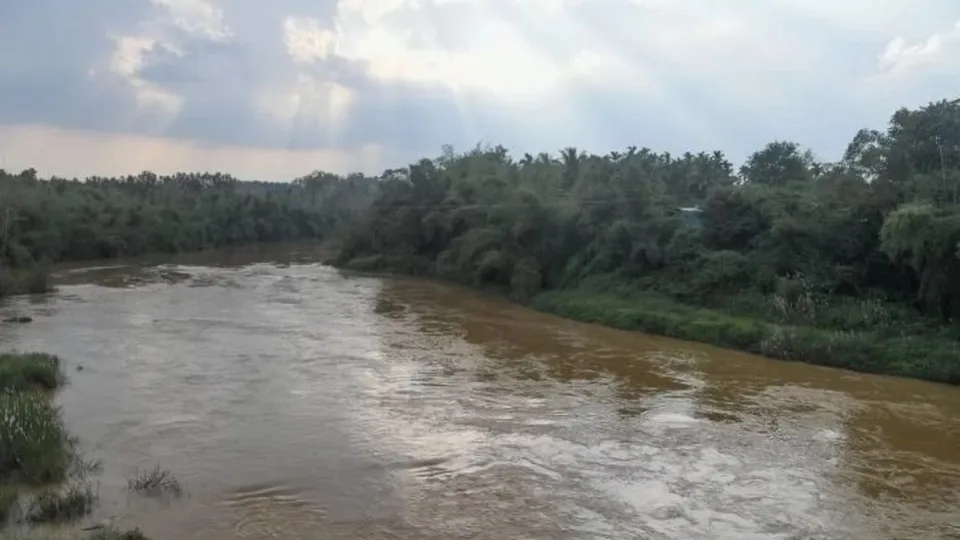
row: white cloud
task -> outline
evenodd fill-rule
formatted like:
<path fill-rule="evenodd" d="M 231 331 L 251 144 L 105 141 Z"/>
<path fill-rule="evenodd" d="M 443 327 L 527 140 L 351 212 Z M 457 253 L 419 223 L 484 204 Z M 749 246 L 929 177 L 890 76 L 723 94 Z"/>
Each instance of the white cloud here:
<path fill-rule="evenodd" d="M 319 21 L 300 17 L 288 19 L 284 24 L 288 51 L 294 60 L 300 62 L 324 59 L 333 51 L 341 57 L 362 63 L 368 75 L 376 80 L 448 87 L 460 91 L 478 91 L 505 98 L 554 92 L 575 81 L 624 72 L 628 67 L 622 60 L 606 51 L 588 46 L 559 57 L 538 49 L 524 33 L 524 27 L 516 21 L 508 21 L 475 0 L 436 0 L 428 6 L 420 0 L 342 0 L 338 5 L 335 22 L 325 29 Z M 461 47 L 450 49 L 424 36 L 437 33 L 437 27 L 430 28 L 431 12 L 437 7 L 464 6 L 474 17 L 457 20 L 434 20 L 433 25 L 442 24 L 461 38 Z M 582 3 L 587 0 L 534 0 L 534 5 L 548 15 L 558 15 L 565 9 Z M 520 6 L 520 0 L 509 0 Z"/>
<path fill-rule="evenodd" d="M 881 55 L 879 61 L 879 66 L 885 73 L 893 75 L 907 75 L 926 68 L 945 67 L 952 64 L 955 68 L 960 68 L 960 20 L 951 28 L 934 34 L 923 40 L 911 42 L 904 38 L 898 36 L 890 41 Z"/>
<path fill-rule="evenodd" d="M 9 2 L 0 2 L 0 15 L 7 24 L 0 36 L 0 124 L 42 124 L 98 131 L 160 136 L 165 143 L 120 143 L 131 149 L 161 149 L 208 164 L 202 152 L 171 145 L 175 139 L 234 149 L 267 147 L 302 156 L 289 148 L 324 148 L 336 155 L 370 144 L 403 162 L 437 150 L 445 142 L 463 149 L 481 140 L 506 144 L 517 152 L 549 150 L 571 145 L 599 151 L 636 144 L 674 152 L 722 149 L 736 162 L 772 138 L 796 139 L 827 159 L 836 156 L 859 127 L 881 127 L 895 108 L 953 96 L 960 88 L 960 28 L 945 22 L 960 19 L 958 0 L 737 0 L 329 0 L 151 0 L 145 3 L 108 0 Z M 59 10 L 71 16 L 50 19 L 44 32 L 29 30 L 39 11 Z M 90 165 L 82 156 L 69 157 L 84 168 Z M 46 155 L 51 166 L 68 158 Z"/>
<path fill-rule="evenodd" d="M 167 11 L 172 23 L 183 31 L 209 39 L 218 41 L 228 39 L 233 34 L 225 24 L 223 10 L 218 4 L 217 0 L 151 0 L 153 4 L 162 7 Z"/>
<path fill-rule="evenodd" d="M 141 22 L 139 32 L 127 35 L 115 36 L 113 52 L 107 61 L 107 71 L 114 76 L 119 76 L 133 90 L 138 106 L 147 109 L 158 110 L 168 117 L 174 117 L 183 109 L 184 97 L 142 76 L 145 60 L 148 54 L 161 51 L 179 57 L 186 55 L 171 29 L 175 28 L 196 38 L 219 43 L 230 38 L 232 33 L 225 23 L 223 9 L 217 5 L 216 0 L 150 0 L 153 4 L 161 9 L 162 17 Z M 90 71 L 93 77 L 100 75 L 101 71 L 94 67 Z"/>
<path fill-rule="evenodd" d="M 174 115 L 179 112 L 183 104 L 183 98 L 141 77 L 140 72 L 144 63 L 144 55 L 158 47 L 165 47 L 155 40 L 147 37 L 127 36 L 116 38 L 116 47 L 109 61 L 109 69 L 113 74 L 121 77 L 133 89 L 138 104 L 145 108 L 157 108 L 170 115 Z M 176 53 L 176 49 L 168 46 L 169 51 Z"/>
<path fill-rule="evenodd" d="M 322 27 L 318 20 L 306 17 L 292 16 L 284 20 L 283 24 L 284 36 L 284 43 L 288 53 L 295 62 L 302 63 L 309 63 L 328 58 L 336 41 L 336 34 L 332 31 Z"/>

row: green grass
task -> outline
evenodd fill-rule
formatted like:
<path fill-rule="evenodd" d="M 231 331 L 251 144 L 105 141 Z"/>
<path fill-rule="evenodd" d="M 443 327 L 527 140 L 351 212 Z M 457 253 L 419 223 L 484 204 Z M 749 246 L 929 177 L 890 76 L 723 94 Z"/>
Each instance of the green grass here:
<path fill-rule="evenodd" d="M 783 323 L 716 310 L 692 307 L 654 293 L 621 294 L 588 290 L 548 291 L 534 298 L 533 306 L 540 310 L 577 320 L 693 341 L 703 342 L 780 359 L 798 361 L 865 372 L 896 375 L 960 385 L 960 347 L 956 341 L 935 336 L 894 336 L 889 333 L 864 330 L 840 330 Z"/>
<path fill-rule="evenodd" d="M 15 392 L 3 391 L 0 395 L 0 483 L 19 483 L 37 485 L 45 485 L 62 482 L 66 479 L 75 460 L 76 441 L 67 433 L 58 407 L 53 404 L 48 394 L 34 391 Z"/>
<path fill-rule="evenodd" d="M 64 384 L 65 380 L 60 360 L 57 356 L 43 353 L 2 353 L 0 357 L 0 391 L 53 390 Z"/>

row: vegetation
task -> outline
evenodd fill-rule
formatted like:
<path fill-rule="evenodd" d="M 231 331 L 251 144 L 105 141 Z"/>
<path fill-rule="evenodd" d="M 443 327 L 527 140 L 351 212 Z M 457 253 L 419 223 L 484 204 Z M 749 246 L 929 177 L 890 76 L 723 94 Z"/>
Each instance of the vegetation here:
<path fill-rule="evenodd" d="M 396 271 L 442 277 L 478 287 L 498 290 L 517 300 L 570 317 L 734 347 L 782 358 L 960 384 L 960 329 L 955 322 L 960 310 L 960 104 L 959 99 L 895 112 L 886 131 L 863 130 L 856 134 L 838 163 L 824 163 L 794 142 L 776 141 L 754 153 L 737 172 L 721 152 L 675 155 L 633 148 L 600 156 L 567 147 L 558 158 L 544 154 L 513 159 L 502 146 L 457 154 L 447 147 L 441 157 L 385 173 L 370 209 L 340 232 L 337 263 L 355 269 Z"/>
<path fill-rule="evenodd" d="M 79 519 L 89 514 L 93 509 L 97 499 L 96 495 L 89 485 L 78 483 L 62 488 L 53 488 L 45 490 L 33 497 L 26 515 L 26 520 L 31 523 L 55 523 Z"/>
<path fill-rule="evenodd" d="M 61 369 L 60 360 L 57 356 L 41 353 L 0 353 L 0 388 L 9 391 L 38 390 L 53 390 L 59 387 L 65 380 Z"/>
<path fill-rule="evenodd" d="M 182 489 L 180 483 L 171 472 L 157 465 L 154 469 L 146 471 L 137 471 L 132 478 L 128 478 L 128 489 L 147 495 L 154 495 L 169 494 L 178 497 L 182 494 Z"/>
<path fill-rule="evenodd" d="M 0 393 L 0 472 L 0 482 L 41 485 L 60 482 L 66 479 L 75 460 L 75 442 L 67 433 L 58 407 L 51 403 L 50 397 L 38 392 L 7 392 Z"/>

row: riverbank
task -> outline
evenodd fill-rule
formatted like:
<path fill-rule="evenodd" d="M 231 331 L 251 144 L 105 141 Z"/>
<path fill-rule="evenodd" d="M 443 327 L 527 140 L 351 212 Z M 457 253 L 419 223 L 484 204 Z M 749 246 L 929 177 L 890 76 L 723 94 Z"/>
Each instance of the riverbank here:
<path fill-rule="evenodd" d="M 960 384 L 960 348 L 956 341 L 934 336 L 914 335 L 893 336 L 866 329 L 834 329 L 805 325 L 778 323 L 756 317 L 739 315 L 719 310 L 690 306 L 654 293 L 636 293 L 627 295 L 585 290 L 549 291 L 536 296 L 531 303 L 535 309 L 579 321 L 602 324 L 611 327 L 706 343 L 757 354 L 779 360 L 796 361 L 868 373 L 900 376 L 951 384 Z"/>
<path fill-rule="evenodd" d="M 762 298 L 740 294 L 727 297 L 723 307 L 696 306 L 656 292 L 634 288 L 626 283 L 597 279 L 579 289 L 543 291 L 528 300 L 513 298 L 538 310 L 585 322 L 716 345 L 781 360 L 796 361 L 869 373 L 899 376 L 951 384 L 960 384 L 960 347 L 952 328 L 944 327 L 900 306 L 867 300 L 829 298 L 820 300 L 815 310 L 779 304 L 776 295 Z M 257 260 L 263 259 L 279 250 L 289 250 L 338 267 L 365 272 L 390 270 L 379 257 L 375 266 L 364 258 L 340 264 L 330 255 L 336 251 L 329 243 L 291 244 L 268 245 L 270 254 L 257 251 L 251 256 L 249 246 L 186 253 L 179 256 L 199 263 L 212 256 Z M 442 280 L 427 263 L 415 268 L 393 268 L 397 273 L 423 275 Z M 506 292 L 487 287 L 483 290 L 509 296 Z M 158 263 L 165 259 L 158 254 L 150 262 Z M 43 279 L 43 286 L 49 289 L 50 282 Z"/>
<path fill-rule="evenodd" d="M 727 308 L 696 306 L 650 290 L 639 289 L 625 282 L 597 277 L 578 289 L 543 291 L 525 302 L 494 288 L 484 288 L 543 312 L 583 322 L 595 323 L 615 328 L 704 343 L 760 355 L 777 360 L 795 361 L 867 373 L 898 376 L 949 384 L 960 384 L 960 345 L 953 333 L 955 329 L 942 326 L 898 306 L 877 301 L 833 298 L 819 299 L 804 307 L 774 295 L 764 297 L 732 294 L 721 301 Z M 381 257 L 359 259 L 339 264 L 341 268 L 363 272 L 386 272 L 392 270 Z M 441 279 L 427 262 L 410 272 L 407 267 L 393 268 L 398 274 L 426 276 L 432 279 Z"/>

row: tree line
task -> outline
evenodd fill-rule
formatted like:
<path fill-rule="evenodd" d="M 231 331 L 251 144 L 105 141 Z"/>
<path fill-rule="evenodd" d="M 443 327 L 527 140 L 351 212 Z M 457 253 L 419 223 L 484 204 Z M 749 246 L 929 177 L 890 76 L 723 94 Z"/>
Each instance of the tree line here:
<path fill-rule="evenodd" d="M 123 178 L 39 179 L 33 169 L 16 174 L 0 171 L 0 262 L 15 267 L 23 267 L 42 262 L 101 259 L 149 253 L 173 253 L 247 243 L 321 238 L 334 230 L 353 209 L 368 205 L 377 188 L 376 178 L 355 175 L 344 178 L 319 173 L 287 183 L 243 182 L 222 173 L 180 174 L 162 177 L 149 172 Z"/>
<path fill-rule="evenodd" d="M 893 115 L 886 131 L 862 130 L 856 134 L 838 163 L 821 162 L 794 142 L 774 141 L 752 155 L 737 171 L 721 152 L 675 155 L 634 148 L 598 156 L 567 147 L 558 157 L 544 154 L 513 159 L 502 146 L 456 154 L 447 149 L 442 157 L 384 173 L 374 202 L 361 219 L 343 233 L 340 262 L 354 261 L 440 275 L 479 286 L 494 285 L 523 301 L 543 290 L 572 288 L 598 276 L 637 283 L 697 304 L 713 304 L 734 293 L 786 291 L 833 296 L 869 297 L 910 306 L 945 323 L 960 314 L 960 100 L 936 102 L 915 110 L 901 109 Z"/>

